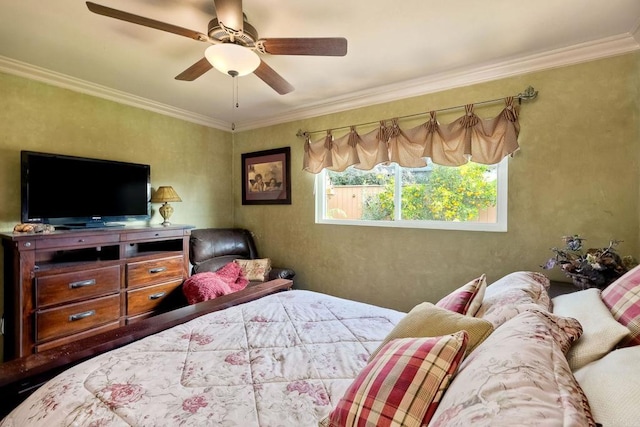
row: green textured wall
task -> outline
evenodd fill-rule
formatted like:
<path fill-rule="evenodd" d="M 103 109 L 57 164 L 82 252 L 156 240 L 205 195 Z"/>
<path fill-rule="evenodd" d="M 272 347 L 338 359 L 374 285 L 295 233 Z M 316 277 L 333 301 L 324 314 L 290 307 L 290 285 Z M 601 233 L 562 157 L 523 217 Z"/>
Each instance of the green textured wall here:
<path fill-rule="evenodd" d="M 201 226 L 230 226 L 233 222 L 232 190 L 231 185 L 232 166 L 230 162 L 232 147 L 231 137 L 229 133 L 151 112 L 7 74 L 0 73 L 0 91 L 2 98 L 0 105 L 0 208 L 0 230 L 10 230 L 20 219 L 20 149 L 151 164 L 151 184 L 154 189 L 161 185 L 172 185 L 184 201 L 172 204 L 175 210 L 171 222 Z M 152 223 L 163 222 L 156 210 L 159 206 L 154 204 Z"/>
<path fill-rule="evenodd" d="M 242 206 L 240 198 L 240 171 L 234 170 L 235 224 L 256 231 L 261 254 L 270 256 L 277 264 L 293 266 L 297 273 L 297 286 L 407 311 L 420 301 L 435 301 L 451 290 L 484 272 L 490 282 L 512 271 L 521 270 L 543 271 L 539 267 L 550 255 L 549 247 L 562 245 L 561 236 L 576 233 L 586 236 L 588 245 L 605 245 L 611 237 L 625 240 L 620 249 L 625 254 L 639 255 L 640 139 L 639 103 L 640 95 L 640 53 L 635 53 L 603 60 L 539 72 L 374 106 L 240 133 L 234 136 L 234 162 L 240 164 L 241 153 L 285 146 L 292 147 L 292 204 L 288 206 Z M 531 85 L 540 92 L 538 99 L 521 107 L 520 151 L 509 161 L 509 230 L 505 233 L 495 233 L 323 225 L 314 223 L 314 176 L 302 171 L 303 141 L 294 136 L 299 129 L 316 130 L 374 121 L 516 94 Z M 480 116 L 489 117 L 498 113 L 500 105 L 475 109 Z M 462 113 L 456 112 L 438 117 L 443 122 L 449 122 Z M 567 280 L 560 274 L 553 273 L 551 278 Z"/>
<path fill-rule="evenodd" d="M 182 203 L 172 203 L 175 212 L 170 221 L 180 224 L 191 224 L 199 227 L 212 226 L 227 227 L 233 225 L 232 166 L 232 141 L 229 133 L 150 112 L 11 75 L 0 73 L 0 217 L 0 230 L 9 232 L 20 219 L 20 150 L 40 151 L 151 164 L 151 182 L 154 189 L 161 185 L 172 185 L 183 199 Z M 163 220 L 157 212 L 158 205 L 152 205 L 154 213 L 151 223 L 159 223 Z M 0 285 L 0 307 L 2 307 L 2 289 Z"/>

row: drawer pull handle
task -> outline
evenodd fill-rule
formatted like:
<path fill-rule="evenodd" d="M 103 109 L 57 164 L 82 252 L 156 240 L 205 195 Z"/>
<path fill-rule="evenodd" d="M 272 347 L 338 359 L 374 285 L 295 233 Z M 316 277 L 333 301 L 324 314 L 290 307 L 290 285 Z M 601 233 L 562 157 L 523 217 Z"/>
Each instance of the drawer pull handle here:
<path fill-rule="evenodd" d="M 71 289 L 75 289 L 90 286 L 96 285 L 96 279 L 88 279 L 90 280 L 86 280 L 74 282 L 69 283 L 69 288 Z"/>
<path fill-rule="evenodd" d="M 95 315 L 95 310 L 91 310 L 79 313 L 69 316 L 69 321 L 75 321 L 79 320 Z"/>
<path fill-rule="evenodd" d="M 158 273 L 166 271 L 167 268 L 165 267 L 159 267 L 157 268 L 149 269 L 149 273 L 152 274 Z"/>
<path fill-rule="evenodd" d="M 157 292 L 159 293 L 152 294 L 147 297 L 151 300 L 154 300 L 162 298 L 164 295 L 165 297 L 166 292 Z"/>

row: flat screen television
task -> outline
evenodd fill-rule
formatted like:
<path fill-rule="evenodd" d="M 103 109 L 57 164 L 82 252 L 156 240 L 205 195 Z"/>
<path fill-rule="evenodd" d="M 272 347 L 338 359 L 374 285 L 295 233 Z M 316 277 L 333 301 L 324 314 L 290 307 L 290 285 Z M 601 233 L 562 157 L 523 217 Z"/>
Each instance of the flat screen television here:
<path fill-rule="evenodd" d="M 21 151 L 21 219 L 23 223 L 38 222 L 71 228 L 122 226 L 122 222 L 150 220 L 150 165 L 28 151 Z"/>

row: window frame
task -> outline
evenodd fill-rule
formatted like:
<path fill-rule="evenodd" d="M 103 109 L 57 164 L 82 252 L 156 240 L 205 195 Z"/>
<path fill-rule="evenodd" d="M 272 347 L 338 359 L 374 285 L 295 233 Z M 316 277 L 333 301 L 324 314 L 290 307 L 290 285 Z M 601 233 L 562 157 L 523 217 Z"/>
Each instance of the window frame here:
<path fill-rule="evenodd" d="M 345 219 L 325 218 L 327 199 L 326 170 L 322 170 L 315 178 L 315 224 L 322 224 L 403 228 L 450 230 L 468 231 L 507 232 L 508 192 L 508 163 L 509 155 L 496 165 L 497 167 L 496 174 L 497 178 L 496 223 L 466 222 L 423 220 L 363 220 Z M 395 197 L 401 193 L 401 180 L 395 179 Z M 399 217 L 401 207 L 399 203 L 395 203 L 395 217 Z M 401 168 L 396 166 L 396 176 Z"/>

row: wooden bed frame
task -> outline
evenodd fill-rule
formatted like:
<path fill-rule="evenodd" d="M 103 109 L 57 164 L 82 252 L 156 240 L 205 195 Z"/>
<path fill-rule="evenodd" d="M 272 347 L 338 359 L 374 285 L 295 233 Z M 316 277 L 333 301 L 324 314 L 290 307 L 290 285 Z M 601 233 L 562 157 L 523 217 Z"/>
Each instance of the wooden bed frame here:
<path fill-rule="evenodd" d="M 125 326 L 93 336 L 53 349 L 5 362 L 0 364 L 0 418 L 5 416 L 45 382 L 66 369 L 99 354 L 112 350 L 161 331 L 189 321 L 203 315 L 257 299 L 273 293 L 291 289 L 294 281 L 285 279 L 277 279 L 250 286 L 240 291 L 211 300 L 177 309 Z"/>

